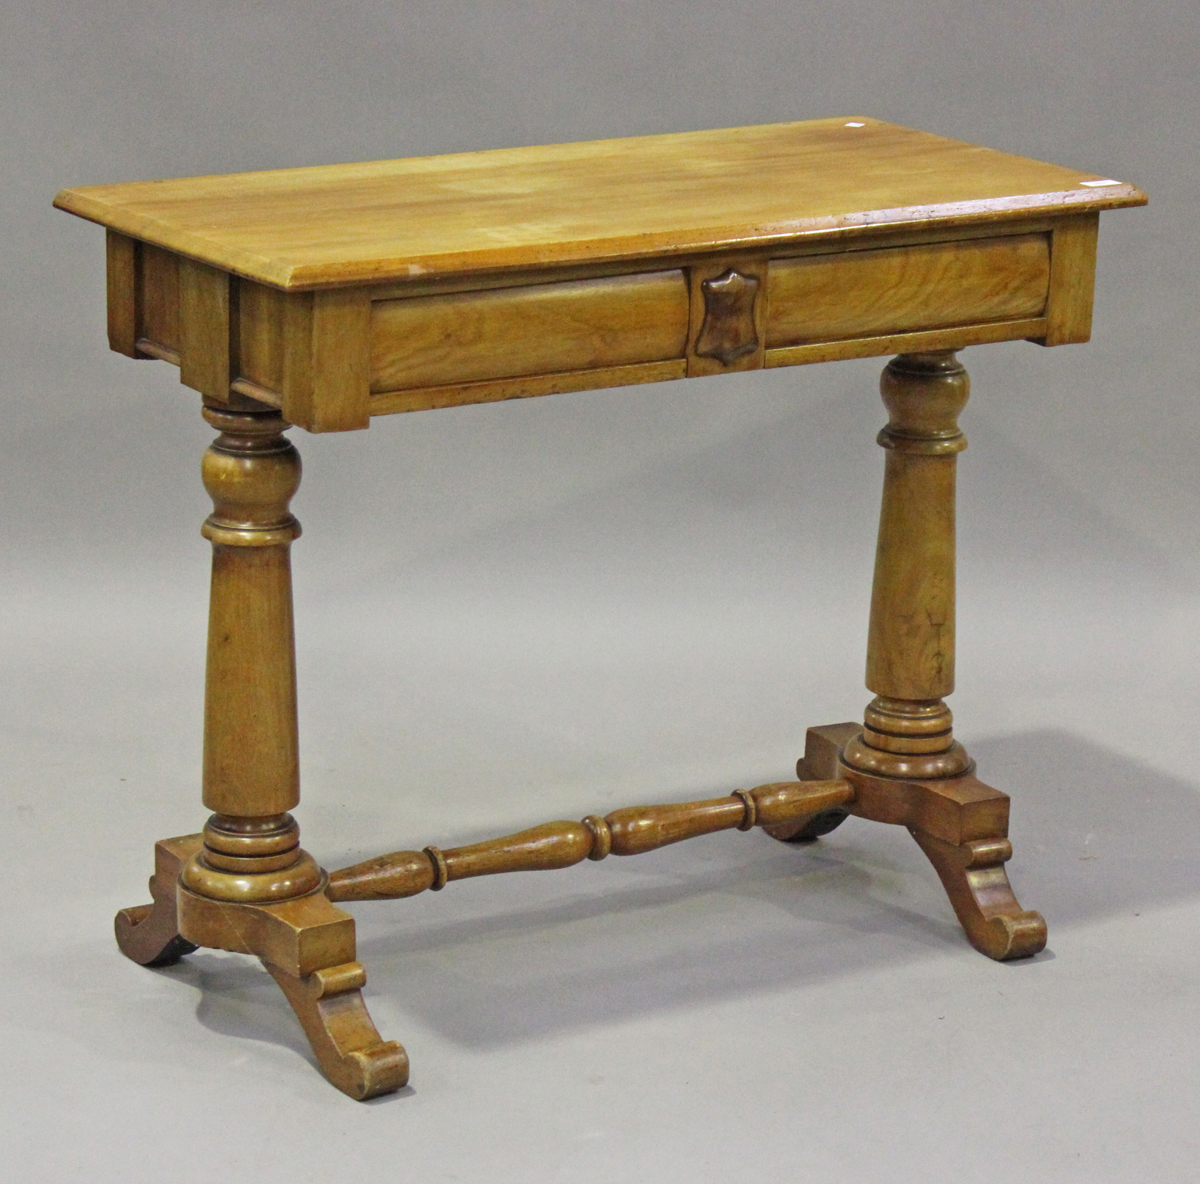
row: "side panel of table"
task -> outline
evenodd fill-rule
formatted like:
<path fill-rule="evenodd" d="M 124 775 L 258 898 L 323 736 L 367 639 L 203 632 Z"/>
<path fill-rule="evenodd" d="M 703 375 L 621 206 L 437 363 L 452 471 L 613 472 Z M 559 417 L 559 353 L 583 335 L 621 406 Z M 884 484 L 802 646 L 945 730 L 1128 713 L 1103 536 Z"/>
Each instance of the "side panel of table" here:
<path fill-rule="evenodd" d="M 1097 214 L 998 226 L 907 232 L 749 253 L 618 263 L 437 281 L 293 292 L 239 278 L 111 231 L 107 234 L 110 347 L 131 357 L 158 357 L 180 365 L 182 382 L 234 408 L 249 398 L 281 409 L 286 419 L 313 432 L 364 428 L 372 415 L 843 358 L 961 348 L 971 344 L 1026 338 L 1050 345 L 1087 340 L 1090 329 Z"/>

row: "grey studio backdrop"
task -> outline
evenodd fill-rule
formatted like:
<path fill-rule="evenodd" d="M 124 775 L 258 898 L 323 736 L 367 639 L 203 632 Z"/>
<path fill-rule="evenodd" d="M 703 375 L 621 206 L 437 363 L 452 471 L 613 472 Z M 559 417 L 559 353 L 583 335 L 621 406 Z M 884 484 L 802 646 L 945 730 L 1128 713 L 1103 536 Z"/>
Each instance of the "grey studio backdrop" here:
<path fill-rule="evenodd" d="M 1195 1155 L 1200 868 L 1196 727 L 1200 518 L 1195 470 L 1197 16 L 1195 4 L 557 2 L 143 3 L 10 0 L 0 13 L 0 361 L 3 395 L 0 618 L 5 988 L 0 1144 L 11 1181 L 332 1180 L 358 1173 L 462 1181 L 1188 1180 Z M 904 832 L 852 820 L 816 848 L 790 850 L 757 833 L 714 836 L 633 860 L 455 885 L 438 896 L 356 908 L 375 1022 L 413 1056 L 412 1089 L 357 1107 L 321 1080 L 280 993 L 252 960 L 206 952 L 159 973 L 126 963 L 110 940 L 111 913 L 143 900 L 154 839 L 199 829 L 200 718 L 208 558 L 197 459 L 212 435 L 173 368 L 107 352 L 101 231 L 49 208 L 59 186 L 423 154 L 861 113 L 1139 183 L 1152 205 L 1103 216 L 1093 343 L 1051 350 L 1015 343 L 965 351 L 974 386 L 960 471 L 959 688 L 950 703 L 983 777 L 1012 793 L 1017 895 L 1050 920 L 1050 949 L 1031 963 L 999 967 L 967 947 L 933 873 Z M 878 359 L 388 417 L 361 434 L 295 437 L 305 462 L 295 572 L 306 846 L 328 867 L 399 847 L 459 843 L 637 802 L 686 800 L 789 776 L 807 725 L 856 717 L 867 699 L 861 673 L 880 480 Z"/>

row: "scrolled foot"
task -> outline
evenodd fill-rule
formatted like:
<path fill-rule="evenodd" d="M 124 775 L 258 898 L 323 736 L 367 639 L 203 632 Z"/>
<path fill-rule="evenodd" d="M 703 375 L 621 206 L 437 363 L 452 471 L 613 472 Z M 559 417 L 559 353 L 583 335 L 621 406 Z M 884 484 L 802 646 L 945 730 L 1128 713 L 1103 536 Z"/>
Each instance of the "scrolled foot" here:
<path fill-rule="evenodd" d="M 263 960 L 264 964 L 284 993 L 300 1021 L 324 1074 L 338 1089 L 359 1101 L 398 1090 L 408 1083 L 409 1061 L 403 1046 L 393 1041 L 383 1041 L 367 1010 L 360 992 L 366 977 L 361 963 L 353 962 L 316 971 L 300 979 Z"/>
<path fill-rule="evenodd" d="M 121 952 L 140 965 L 152 967 L 171 965 L 198 947 L 180 936 L 176 902 L 176 885 L 181 867 L 201 845 L 202 835 L 192 835 L 160 841 L 156 846 L 155 873 L 149 882 L 153 903 L 122 909 L 115 915 L 114 926 L 116 940 Z"/>
<path fill-rule="evenodd" d="M 967 936 L 976 949 L 997 961 L 1030 957 L 1044 949 L 1047 941 L 1047 925 L 1040 913 L 1022 909 L 1013 892 L 1003 865 L 1013 854 L 1008 838 L 979 839 L 955 845 L 910 827 L 910 832 L 935 868 Z"/>

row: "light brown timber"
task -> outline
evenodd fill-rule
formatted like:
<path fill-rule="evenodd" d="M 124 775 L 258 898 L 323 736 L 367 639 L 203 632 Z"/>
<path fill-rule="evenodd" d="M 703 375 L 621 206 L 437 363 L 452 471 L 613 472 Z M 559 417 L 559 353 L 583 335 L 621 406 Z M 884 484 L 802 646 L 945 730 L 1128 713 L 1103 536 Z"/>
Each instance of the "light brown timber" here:
<path fill-rule="evenodd" d="M 636 385 L 685 378 L 687 369 L 686 359 L 564 372 L 502 380 L 460 384 L 382 393 L 371 397 L 371 415 L 401 413 L 610 387 Z"/>
<path fill-rule="evenodd" d="M 187 258 L 180 258 L 179 266 L 180 381 L 216 402 L 227 403 L 231 378 L 231 310 L 230 305 L 231 279 L 229 274 Z"/>
<path fill-rule="evenodd" d="M 264 960 L 266 966 L 296 1013 L 324 1074 L 335 1086 L 357 1101 L 393 1092 L 408 1083 L 410 1061 L 404 1048 L 398 1042 L 382 1040 L 370 1016 L 360 993 L 366 979 L 364 967 L 356 961 L 317 970 L 299 979 Z"/>
<path fill-rule="evenodd" d="M 204 836 L 197 834 L 159 841 L 155 847 L 155 870 L 149 882 L 152 903 L 123 909 L 117 913 L 114 921 L 115 935 L 119 948 L 127 957 L 141 965 L 152 966 L 170 965 L 197 948 L 194 944 L 185 940 L 180 933 L 177 906 L 177 892 L 179 877 L 183 867 L 201 848 Z"/>
<path fill-rule="evenodd" d="M 110 229 L 106 233 L 107 330 L 110 349 L 134 359 L 140 356 L 137 349 L 139 314 L 138 244 L 133 240 Z"/>
<path fill-rule="evenodd" d="M 1047 939 L 1047 923 L 1039 912 L 1022 909 L 1012 890 L 1004 866 L 1013 853 L 1008 838 L 980 839 L 953 845 L 921 831 L 912 829 L 913 836 L 936 870 L 960 922 L 970 941 L 979 951 L 996 960 L 1006 960 L 1029 957 L 1044 949 Z"/>
<path fill-rule="evenodd" d="M 373 305 L 371 333 L 371 393 L 662 361 L 684 357 L 689 313 L 688 290 L 683 273 L 678 270 L 446 295 L 379 301 Z"/>
<path fill-rule="evenodd" d="M 963 349 L 967 346 L 1030 338 L 1045 330 L 1046 322 L 1043 317 L 1022 320 L 963 325 L 955 328 L 878 336 L 769 349 L 765 351 L 764 368 L 821 363 L 856 358 L 885 356 L 900 353 L 921 353 Z"/>
<path fill-rule="evenodd" d="M 846 723 L 809 729 L 797 770 L 802 782 L 811 779 L 843 778 L 853 786 L 855 796 L 844 805 L 844 811 L 866 819 L 905 826 L 933 864 L 969 941 L 981 952 L 998 961 L 1033 956 L 1046 946 L 1047 923 L 1039 913 L 1023 909 L 1016 899 L 1003 866 L 1013 853 L 1008 837 L 1009 797 L 969 775 L 917 781 L 867 775 L 847 766 L 841 757 L 860 732 L 859 724 Z M 772 837 L 794 842 L 796 825 L 767 828 Z"/>
<path fill-rule="evenodd" d="M 120 949 L 141 964 L 163 965 L 202 945 L 260 956 L 292 1004 L 328 1077 L 355 1098 L 389 1091 L 408 1080 L 404 1049 L 381 1040 L 363 1005 L 352 918 L 330 902 L 439 890 L 450 880 L 643 852 L 714 830 L 760 826 L 785 841 L 811 840 L 851 815 L 908 827 L 936 868 L 970 941 L 993 958 L 1029 956 L 1045 944 L 1045 922 L 1020 908 L 1006 879 L 1008 797 L 977 780 L 942 699 L 954 686 L 954 453 L 966 444 L 956 426 L 967 378 L 948 350 L 1024 336 L 1053 346 L 1089 336 L 1098 211 L 1146 202 L 1135 186 L 871 120 L 829 120 L 396 161 L 62 190 L 54 204 L 107 226 L 109 333 L 113 350 L 174 362 L 222 434 L 204 461 L 215 510 L 204 528 L 214 547 L 205 720 L 205 832 L 158 843 L 150 904 L 120 911 L 115 924 Z M 796 783 L 774 783 L 709 801 L 625 809 L 454 849 L 399 852 L 327 876 L 302 849 L 292 810 L 299 796 L 289 545 L 300 531 L 287 506 L 299 480 L 299 458 L 281 433 L 290 422 L 312 431 L 362 429 L 375 414 L 886 353 L 901 353 L 884 374 L 887 464 L 868 652 L 868 684 L 876 693 L 863 724 L 811 729 Z"/>
<path fill-rule="evenodd" d="M 826 120 L 393 161 L 63 190 L 55 204 L 106 225 L 117 235 L 110 290 L 115 349 L 181 357 L 181 379 L 213 400 L 244 408 L 248 397 L 281 408 L 288 421 L 313 431 L 365 428 L 370 415 L 674 377 L 679 318 L 689 323 L 686 373 L 693 376 L 886 352 L 953 348 L 1022 336 L 1052 344 L 1085 339 L 1089 328 L 1097 210 L 1145 202 L 1137 188 L 1123 183 L 1087 186 L 1096 176 L 872 120 Z M 702 293 L 728 269 L 759 283 L 733 352 L 696 343 L 716 326 Z M 686 274 L 687 312 L 678 296 L 647 310 L 646 274 Z M 573 283 L 571 309 L 554 305 Z M 324 306 L 317 291 L 345 290 Z M 222 293 L 214 273 L 230 277 Z"/>
<path fill-rule="evenodd" d="M 275 288 L 249 281 L 239 281 L 238 322 L 239 352 L 237 362 L 237 374 L 239 379 L 274 392 L 276 399 L 280 399 L 284 384 L 284 326 L 289 296 Z"/>
<path fill-rule="evenodd" d="M 771 261 L 770 268 L 770 310 L 766 327 L 767 349 L 814 343 L 940 329 L 958 325 L 1037 318 L 1045 309 L 1050 276 L 1050 249 L 1047 235 L 1014 235 L 1002 238 L 982 239 Z"/>
<path fill-rule="evenodd" d="M 181 257 L 166 250 L 143 243 L 137 243 L 139 256 L 137 304 L 139 319 L 139 338 L 147 339 L 161 349 L 172 351 L 175 355 L 174 364 L 180 365 L 179 353 L 181 342 L 180 315 L 180 281 Z M 157 358 L 164 355 L 153 353 Z"/>
<path fill-rule="evenodd" d="M 301 531 L 288 505 L 300 483 L 300 455 L 282 433 L 287 426 L 276 411 L 233 414 L 209 408 L 204 415 L 221 433 L 205 454 L 202 477 L 215 506 L 202 531 L 214 546 L 206 686 L 203 798 L 206 807 L 221 814 L 259 817 L 283 814 L 300 801 L 294 645 L 289 547 Z"/>
<path fill-rule="evenodd" d="M 285 419 L 314 431 L 365 429 L 369 423 L 371 303 L 366 290 L 346 289 L 292 295 L 285 304 L 283 324 L 282 411 Z"/>
<path fill-rule="evenodd" d="M 439 889 L 452 880 L 503 873 L 566 868 L 587 859 L 599 860 L 609 855 L 641 854 L 680 841 L 723 830 L 806 822 L 831 810 L 844 807 L 854 795 L 847 781 L 832 779 L 827 781 L 773 783 L 718 799 L 697 802 L 623 808 L 602 818 L 592 815 L 580 822 L 551 822 L 511 835 L 464 847 L 445 850 L 401 851 L 377 857 L 330 874 L 327 895 L 333 901 L 388 899 L 411 896 L 430 888 Z"/>
<path fill-rule="evenodd" d="M 404 1049 L 395 1042 L 382 1041 L 360 996 L 366 973 L 356 959 L 354 919 L 332 905 L 320 890 L 286 901 L 233 904 L 209 899 L 188 889 L 181 880 L 178 892 L 179 925 L 182 936 L 194 945 L 256 955 L 279 984 L 300 1021 L 323 1072 L 334 1085 L 358 1101 L 393 1091 L 408 1083 L 409 1062 Z"/>
<path fill-rule="evenodd" d="M 887 452 L 868 634 L 866 684 L 877 696 L 867 709 L 862 736 L 848 745 L 845 762 L 863 772 L 908 778 L 948 777 L 969 771 L 969 758 L 952 735 L 952 716 L 942 699 L 954 689 L 955 608 L 955 488 L 957 455 L 967 444 L 956 419 L 970 396 L 967 373 L 951 352 L 899 355 L 884 370 L 880 388 L 890 418 L 877 440 Z"/>
<path fill-rule="evenodd" d="M 1046 311 L 1047 331 L 1038 343 L 1049 346 L 1085 342 L 1090 339 L 1094 285 L 1090 278 L 1095 272 L 1099 216 L 1094 212 L 1060 220 L 1052 232 L 1049 298 Z"/>
<path fill-rule="evenodd" d="M 411 159 L 66 189 L 54 199 L 59 207 L 225 271 L 282 288 L 310 289 L 582 261 L 637 260 L 735 251 L 823 238 L 853 239 L 914 222 L 969 226 L 1143 204 L 1145 197 L 1130 184 L 1090 189 L 1081 183 L 1097 175 L 994 151 L 870 118 L 843 118 Z"/>

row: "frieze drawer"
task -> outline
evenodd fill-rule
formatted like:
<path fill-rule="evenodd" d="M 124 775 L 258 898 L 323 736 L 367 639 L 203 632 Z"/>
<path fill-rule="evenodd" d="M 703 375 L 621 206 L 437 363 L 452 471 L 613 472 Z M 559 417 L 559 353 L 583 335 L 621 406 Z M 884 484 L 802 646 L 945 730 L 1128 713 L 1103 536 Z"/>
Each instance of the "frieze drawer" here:
<path fill-rule="evenodd" d="M 771 260 L 768 269 L 767 349 L 1039 317 L 1045 309 L 1050 281 L 1049 235 L 1030 234 Z"/>

